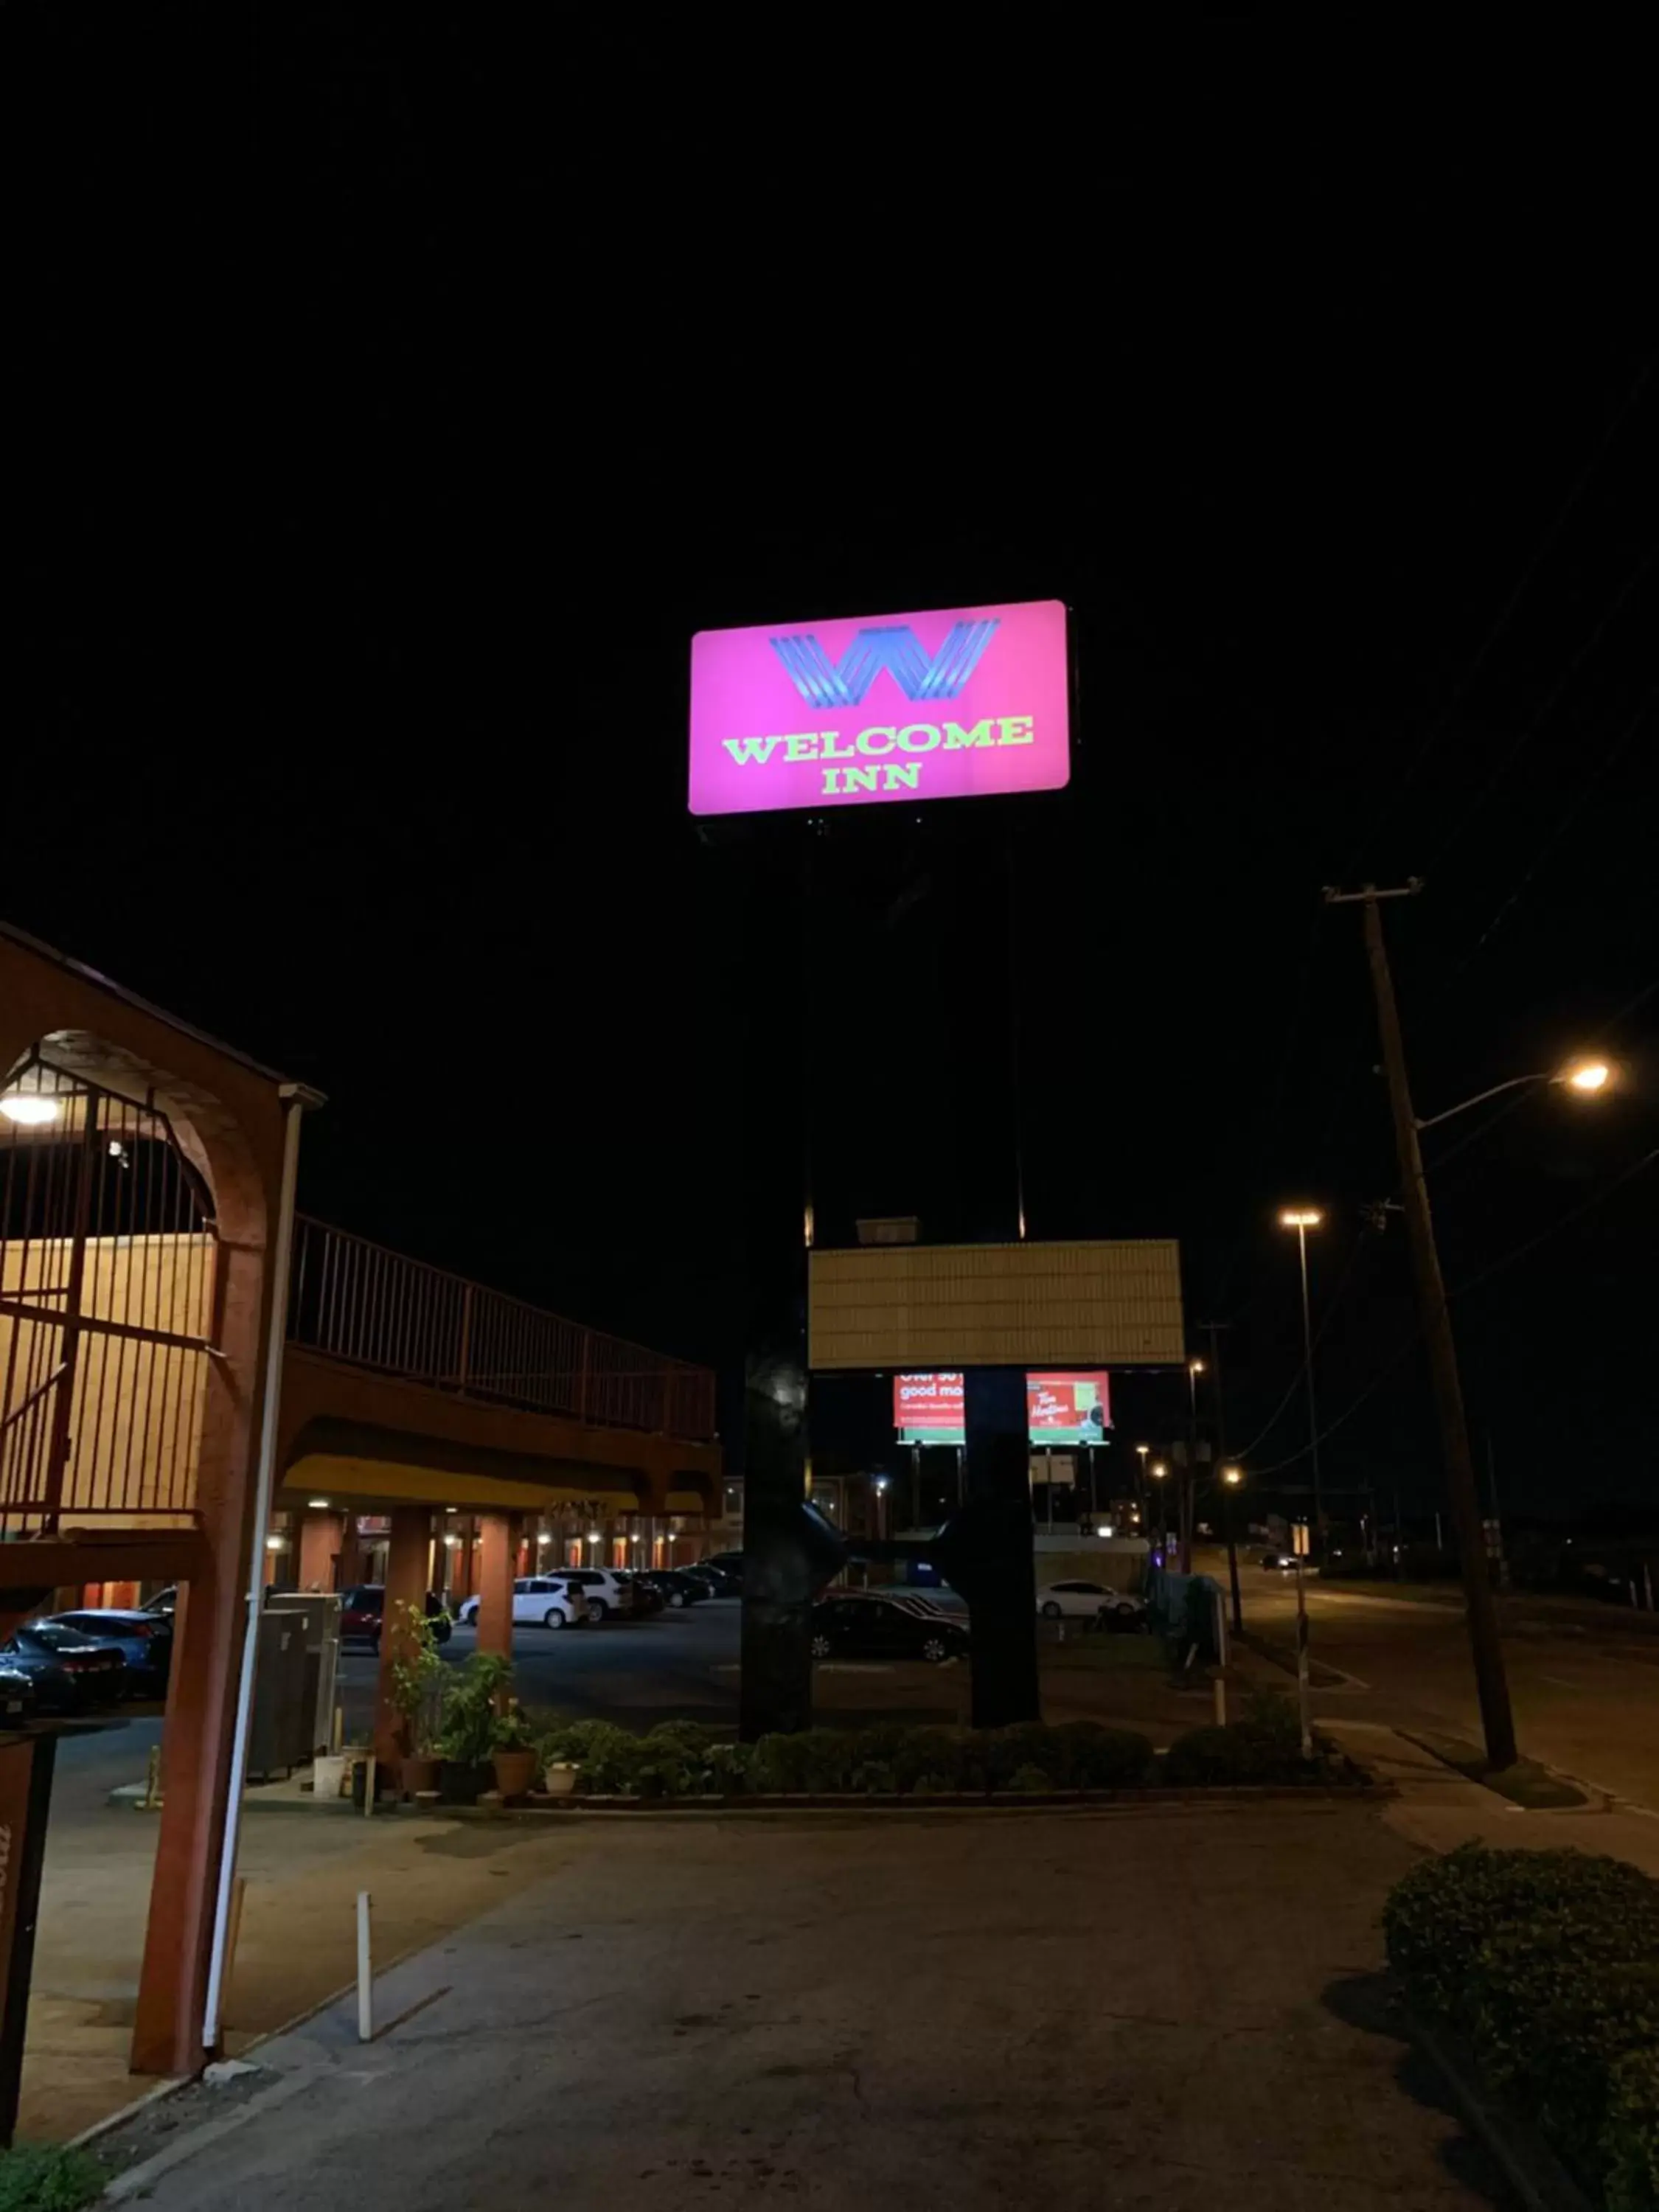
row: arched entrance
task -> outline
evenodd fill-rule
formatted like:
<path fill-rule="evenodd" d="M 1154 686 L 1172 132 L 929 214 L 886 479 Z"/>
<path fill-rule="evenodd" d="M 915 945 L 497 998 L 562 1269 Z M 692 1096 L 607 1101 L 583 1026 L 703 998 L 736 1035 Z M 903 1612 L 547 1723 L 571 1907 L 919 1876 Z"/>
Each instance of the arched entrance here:
<path fill-rule="evenodd" d="M 217 1235 L 211 1192 L 153 1094 L 135 1099 L 56 1063 L 38 1048 L 8 1077 L 0 1104 L 0 1543 L 54 1536 L 103 1522 L 127 1528 L 194 1528 L 203 1419 L 211 1363 L 219 1351 Z"/>

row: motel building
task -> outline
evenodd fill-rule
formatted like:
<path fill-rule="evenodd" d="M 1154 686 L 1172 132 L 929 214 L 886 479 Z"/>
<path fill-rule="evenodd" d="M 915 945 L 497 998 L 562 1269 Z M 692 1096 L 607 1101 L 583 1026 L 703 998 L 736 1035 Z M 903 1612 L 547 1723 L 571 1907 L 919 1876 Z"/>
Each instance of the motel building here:
<path fill-rule="evenodd" d="M 513 1577 L 540 1560 L 671 1565 L 725 1546 L 740 1504 L 726 1486 L 710 1370 L 590 1328 L 306 1217 L 295 1211 L 304 1125 L 324 1100 L 27 936 L 0 926 L 0 1607 L 6 1636 L 34 1615 L 88 1604 L 133 1604 L 168 1585 L 179 1590 L 161 1754 L 161 1808 L 129 2057 L 137 2073 L 191 2074 L 214 2052 L 251 1701 L 249 1592 L 384 1582 L 388 1604 L 434 1589 L 480 1599 L 479 1648 L 509 1650 Z M 29 1967 L 59 1723 L 28 1719 L 0 1729 L 0 1824 L 9 1829 L 9 1914 L 0 1914 L 9 2032 L 0 2037 L 0 2142 L 14 2124 Z M 382 1646 L 374 1733 L 377 1759 L 399 1757 L 389 1638 Z"/>

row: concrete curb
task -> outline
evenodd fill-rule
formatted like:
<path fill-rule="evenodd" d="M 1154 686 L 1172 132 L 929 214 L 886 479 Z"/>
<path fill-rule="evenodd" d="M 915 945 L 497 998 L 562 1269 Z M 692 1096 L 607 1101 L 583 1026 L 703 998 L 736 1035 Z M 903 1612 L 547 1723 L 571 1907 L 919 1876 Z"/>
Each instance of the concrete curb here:
<path fill-rule="evenodd" d="M 1152 1804 L 1327 1798 L 1346 1802 L 1391 1798 L 1398 1794 L 1395 1784 L 1381 1781 L 1349 1753 L 1343 1753 L 1357 1780 L 1290 1784 L 1155 1785 L 1121 1790 L 921 1793 L 817 1792 L 647 1799 L 623 1795 L 576 1795 L 510 1806 L 496 1802 L 461 1806 L 392 1798 L 379 1800 L 373 1816 L 345 1799 L 319 1802 L 312 1798 L 245 1799 L 243 1810 L 358 1820 L 426 1818 L 466 1821 L 538 1820 L 601 1813 L 655 1816 L 835 1809 L 861 1812 L 1025 1811 Z M 109 1794 L 109 1805 L 126 1808 L 134 1802 L 134 1785 L 123 1785 Z"/>
<path fill-rule="evenodd" d="M 1466 2123 L 1488 2148 L 1526 2212 L 1593 2212 L 1592 2203 L 1530 2124 L 1492 2096 L 1485 2087 L 1473 2057 L 1447 2028 L 1429 2024 L 1407 2008 L 1406 2016 L 1413 2039 L 1444 2082 Z"/>
<path fill-rule="evenodd" d="M 299 2070 L 281 2076 L 266 2088 L 224 2113 L 205 2119 L 145 2160 L 111 2179 L 100 2202 L 112 2206 L 151 2194 L 155 2184 L 168 2172 L 257 2117 L 289 2101 L 311 2086 L 314 2076 L 310 2070 Z"/>

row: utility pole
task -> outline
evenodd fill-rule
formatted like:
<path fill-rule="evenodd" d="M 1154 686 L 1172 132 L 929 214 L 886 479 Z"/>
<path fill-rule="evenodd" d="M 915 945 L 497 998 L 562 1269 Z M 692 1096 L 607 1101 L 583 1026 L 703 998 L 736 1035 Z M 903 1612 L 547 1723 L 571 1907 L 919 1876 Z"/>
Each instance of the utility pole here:
<path fill-rule="evenodd" d="M 1375 997 L 1418 1297 L 1438 1419 L 1452 1521 L 1459 1551 L 1474 1673 L 1489 1766 L 1500 1770 L 1514 1764 L 1517 1754 L 1511 1707 L 1493 1599 L 1486 1569 L 1485 1540 L 1449 1309 L 1440 1265 L 1380 909 L 1382 899 L 1414 896 L 1423 886 L 1415 878 L 1400 890 L 1381 890 L 1370 884 L 1354 895 L 1326 890 L 1328 903 L 1362 905 L 1365 943 Z"/>
<path fill-rule="evenodd" d="M 1235 1499 L 1227 1486 L 1224 1435 L 1224 1407 L 1219 1336 L 1231 1325 L 1225 1322 L 1208 1321 L 1197 1323 L 1209 1340 L 1215 1424 L 1214 1464 L 1222 1486 L 1219 1498 L 1225 1519 L 1232 1632 L 1237 1634 L 1243 1632 L 1241 1587 L 1238 1571 Z"/>

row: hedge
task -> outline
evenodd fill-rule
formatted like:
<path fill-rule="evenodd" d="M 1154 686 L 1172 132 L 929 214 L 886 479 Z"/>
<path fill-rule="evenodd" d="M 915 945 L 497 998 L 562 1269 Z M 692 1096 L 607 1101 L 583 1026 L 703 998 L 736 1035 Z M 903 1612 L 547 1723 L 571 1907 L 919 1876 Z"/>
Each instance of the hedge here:
<path fill-rule="evenodd" d="M 81 2212 L 102 2196 L 108 2176 L 104 2168 L 84 2151 L 58 2146 L 22 2146 L 0 2151 L 0 2212 Z"/>
<path fill-rule="evenodd" d="M 575 1764 L 583 1792 L 656 1798 L 708 1795 L 969 1795 L 1133 1789 L 1156 1784 L 1271 1783 L 1324 1780 L 1326 1770 L 1301 1761 L 1294 1713 L 1285 1722 L 1269 1703 L 1233 1730 L 1200 1729 L 1179 1741 L 1161 1761 L 1144 1735 L 1087 1721 L 1024 1724 L 994 1731 L 890 1724 L 770 1735 L 752 1745 L 736 1744 L 694 1723 L 672 1721 L 638 1736 L 606 1722 L 586 1721 L 554 1727 L 540 1741 L 543 1759 Z"/>
<path fill-rule="evenodd" d="M 1468 2043 L 1490 2085 L 1529 2114 L 1568 2166 L 1610 2212 L 1659 2212 L 1659 1884 L 1626 1863 L 1573 1850 L 1495 1850 L 1471 1844 L 1413 1871 L 1392 1892 L 1383 1915 L 1388 1951 L 1413 2008 L 1447 2024 Z"/>

